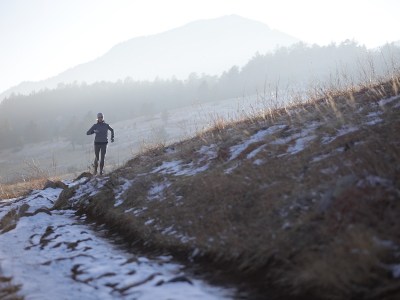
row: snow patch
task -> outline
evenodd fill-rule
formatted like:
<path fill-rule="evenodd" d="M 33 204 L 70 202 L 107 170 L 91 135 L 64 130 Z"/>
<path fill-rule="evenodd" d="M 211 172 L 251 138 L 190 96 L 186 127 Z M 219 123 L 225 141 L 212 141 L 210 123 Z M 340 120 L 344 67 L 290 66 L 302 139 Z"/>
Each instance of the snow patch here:
<path fill-rule="evenodd" d="M 395 278 L 400 278 L 400 264 L 394 264 L 390 266 L 390 268 L 392 272 L 392 276 Z"/>
<path fill-rule="evenodd" d="M 374 187 L 379 186 L 388 187 L 392 187 L 392 183 L 390 180 L 377 176 L 369 175 L 364 179 L 361 180 L 357 183 L 357 187 L 365 187 L 372 186 Z"/>
<path fill-rule="evenodd" d="M 271 135 L 282 129 L 286 127 L 286 125 L 274 125 L 265 130 L 261 130 L 257 132 L 257 133 L 253 135 L 247 140 L 244 143 L 230 147 L 230 151 L 231 155 L 229 160 L 231 160 L 235 159 L 250 145 L 254 143 L 260 142 L 264 140 L 266 136 Z"/>
<path fill-rule="evenodd" d="M 157 172 L 164 174 L 174 174 L 180 171 L 181 170 L 181 166 L 182 160 L 176 160 L 178 161 L 163 162 L 162 165 L 156 168 L 149 173 L 159 173 Z"/>
<path fill-rule="evenodd" d="M 171 174 L 177 176 L 189 176 L 206 171 L 209 167 L 209 162 L 205 165 L 197 167 L 196 168 L 193 162 L 192 162 L 188 164 L 182 165 L 182 160 L 177 160 L 179 161 L 162 162 L 164 163 L 150 172 L 151 173 Z"/>
<path fill-rule="evenodd" d="M 375 112 L 369 113 L 366 117 L 368 121 L 365 122 L 365 124 L 371 126 L 376 124 L 379 123 L 383 122 L 383 119 L 379 117 L 384 113 L 380 112 Z"/>
<path fill-rule="evenodd" d="M 330 152 L 329 154 L 324 154 L 314 157 L 313 158 L 311 161 L 311 163 L 316 162 L 318 162 L 330 157 L 331 156 Z"/>
<path fill-rule="evenodd" d="M 255 157 L 258 153 L 265 149 L 267 145 L 266 146 L 265 144 L 257 148 L 251 152 L 247 155 L 247 159 L 251 159 Z"/>
<path fill-rule="evenodd" d="M 235 163 L 234 165 L 224 171 L 224 174 L 231 174 L 234 170 L 240 166 L 240 163 Z"/>
<path fill-rule="evenodd" d="M 256 159 L 253 163 L 254 165 L 258 165 L 259 166 L 264 164 L 265 162 L 265 160 L 260 159 Z"/>
<path fill-rule="evenodd" d="M 324 144 L 328 144 L 335 140 L 337 138 L 344 135 L 360 130 L 359 129 L 358 127 L 354 127 L 346 125 L 344 126 L 338 130 L 336 135 L 332 137 L 326 137 L 322 138 L 322 143 Z"/>
<path fill-rule="evenodd" d="M 115 198 L 115 202 L 114 207 L 116 207 L 120 205 L 124 202 L 124 198 L 123 200 L 122 196 L 132 185 L 132 180 L 129 180 L 124 178 L 120 178 L 120 183 L 123 183 L 114 189 Z"/>
<path fill-rule="evenodd" d="M 152 225 L 150 224 L 154 223 L 155 220 L 153 219 L 149 219 L 151 220 L 148 220 L 143 224 L 148 225 Z"/>
<path fill-rule="evenodd" d="M 339 168 L 336 166 L 332 166 L 332 167 L 324 169 L 323 168 L 320 172 L 327 175 L 331 175 L 335 174 L 338 170 Z"/>
<path fill-rule="evenodd" d="M 169 181 L 165 180 L 164 182 L 155 184 L 152 186 L 148 192 L 148 197 L 147 195 L 148 200 L 159 200 L 161 201 L 165 199 L 164 192 L 164 190 L 168 188 L 171 184 Z"/>
<path fill-rule="evenodd" d="M 316 138 L 315 134 L 310 136 L 307 136 L 299 138 L 296 140 L 295 145 L 289 147 L 287 151 L 288 154 L 295 154 L 302 151 L 306 148 L 307 144 Z"/>
<path fill-rule="evenodd" d="M 386 105 L 396 100 L 399 100 L 400 99 L 399 95 L 397 95 L 386 99 L 382 99 L 378 102 L 381 107 Z M 399 105 L 400 103 L 398 104 L 396 105 Z"/>
<path fill-rule="evenodd" d="M 139 208 L 132 210 L 132 214 L 135 216 L 139 216 L 140 215 L 149 208 L 145 207 L 141 207 L 143 208 Z"/>
<path fill-rule="evenodd" d="M 218 154 L 217 153 L 217 146 L 216 144 L 212 144 L 208 146 L 203 145 L 198 152 L 199 154 L 203 156 L 203 158 L 199 160 L 201 162 L 205 160 L 211 160 L 217 158 Z"/>
<path fill-rule="evenodd" d="M 73 205 L 77 204 L 77 203 L 83 199 L 85 199 L 85 204 L 86 202 L 88 197 L 92 197 L 98 193 L 99 193 L 100 189 L 104 187 L 105 183 L 107 182 L 107 178 L 94 178 L 84 184 L 79 185 L 78 189 L 75 191 L 75 195 L 69 199 L 69 202 Z"/>

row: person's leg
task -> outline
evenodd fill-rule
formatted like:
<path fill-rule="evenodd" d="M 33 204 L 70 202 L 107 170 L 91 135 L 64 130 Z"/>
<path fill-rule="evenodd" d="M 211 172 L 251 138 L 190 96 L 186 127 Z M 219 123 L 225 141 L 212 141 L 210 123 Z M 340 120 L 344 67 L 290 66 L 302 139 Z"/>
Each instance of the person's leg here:
<path fill-rule="evenodd" d="M 100 148 L 101 148 L 100 146 L 102 145 L 96 145 L 95 143 L 94 148 L 95 155 L 94 166 L 94 175 L 98 174 L 97 173 L 99 158 Z"/>
<path fill-rule="evenodd" d="M 103 144 L 105 145 L 101 145 L 100 160 L 100 174 L 103 174 L 103 169 L 104 165 L 105 157 L 106 152 L 107 144 Z"/>

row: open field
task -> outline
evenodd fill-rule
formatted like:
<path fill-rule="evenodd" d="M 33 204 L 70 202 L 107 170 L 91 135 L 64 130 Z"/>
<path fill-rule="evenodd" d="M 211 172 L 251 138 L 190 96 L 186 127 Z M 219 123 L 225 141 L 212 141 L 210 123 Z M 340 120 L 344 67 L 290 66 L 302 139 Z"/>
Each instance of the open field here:
<path fill-rule="evenodd" d="M 203 130 L 212 126 L 219 120 L 236 119 L 246 113 L 250 114 L 257 110 L 264 109 L 268 104 L 259 97 L 254 96 L 246 99 L 232 99 L 202 104 L 196 104 L 178 109 L 171 110 L 161 114 L 136 118 L 115 123 L 106 119 L 114 129 L 116 134 L 115 143 L 109 144 L 106 161 L 106 170 L 110 171 L 121 166 L 148 145 L 161 144 L 168 144 L 188 138 Z M 93 157 L 93 136 L 88 136 L 86 144 L 74 146 L 65 139 L 26 145 L 21 149 L 12 149 L 0 151 L 0 184 L 25 181 L 34 178 L 52 177 L 73 178 L 83 171 L 88 170 L 92 163 Z M 92 124 L 87 124 L 87 128 L 83 128 L 76 135 L 85 135 Z"/>

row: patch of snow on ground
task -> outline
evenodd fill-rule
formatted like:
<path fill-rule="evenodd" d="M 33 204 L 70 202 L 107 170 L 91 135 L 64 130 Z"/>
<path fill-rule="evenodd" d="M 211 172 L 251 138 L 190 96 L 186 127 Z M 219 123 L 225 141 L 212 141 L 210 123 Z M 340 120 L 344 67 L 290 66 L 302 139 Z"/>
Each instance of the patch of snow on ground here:
<path fill-rule="evenodd" d="M 199 167 L 195 167 L 193 163 L 194 162 L 192 162 L 188 164 L 182 165 L 182 160 L 177 160 L 179 161 L 162 162 L 164 163 L 160 166 L 154 169 L 151 173 L 156 173 L 158 172 L 162 174 L 171 174 L 177 176 L 190 176 L 207 170 L 209 166 L 209 164 L 204 165 Z"/>
<path fill-rule="evenodd" d="M 332 175 L 336 173 L 338 171 L 338 167 L 336 166 L 332 166 L 332 167 L 324 169 L 321 170 L 321 173 L 328 175 Z"/>
<path fill-rule="evenodd" d="M 296 140 L 294 145 L 289 146 L 286 154 L 282 154 L 278 156 L 283 156 L 287 154 L 291 154 L 289 155 L 295 154 L 303 150 L 304 150 L 308 143 L 315 139 L 317 137 L 316 136 L 312 134 L 315 130 L 321 124 L 318 122 L 313 122 L 309 124 L 299 133 L 297 133 L 287 137 L 278 139 L 277 139 L 271 143 L 277 145 L 284 145 L 294 140 Z"/>
<path fill-rule="evenodd" d="M 328 144 L 335 140 L 337 138 L 344 135 L 360 130 L 359 129 L 358 127 L 353 127 L 346 125 L 340 129 L 338 130 L 336 135 L 332 137 L 326 137 L 322 138 L 322 143 L 324 144 Z"/>
<path fill-rule="evenodd" d="M 164 231 L 163 229 L 161 233 L 164 235 L 172 235 L 176 234 L 176 230 L 175 232 L 174 227 L 173 225 L 171 226 L 170 226 L 164 229 Z"/>
<path fill-rule="evenodd" d="M 90 179 L 86 177 L 82 177 L 81 179 L 74 181 L 73 182 L 68 184 L 69 187 L 73 187 L 80 184 L 85 183 L 85 182 L 90 180 Z"/>
<path fill-rule="evenodd" d="M 149 219 L 151 220 L 148 220 L 144 223 L 147 227 L 147 225 L 151 225 L 155 220 L 153 219 Z"/>
<path fill-rule="evenodd" d="M 265 145 L 265 144 L 257 148 L 248 154 L 246 158 L 248 159 L 252 159 L 253 158 L 260 152 L 264 149 L 265 149 L 267 145 Z"/>
<path fill-rule="evenodd" d="M 106 183 L 108 178 L 100 178 L 94 177 L 96 178 L 93 178 L 89 181 L 83 184 L 79 185 L 78 189 L 75 191 L 75 195 L 68 200 L 70 201 L 72 205 L 76 204 L 79 200 L 96 195 L 99 191 L 105 184 Z"/>
<path fill-rule="evenodd" d="M 240 166 L 240 163 L 235 163 L 235 164 L 224 171 L 224 174 L 231 174 L 234 170 Z"/>
<path fill-rule="evenodd" d="M 396 100 L 400 100 L 400 99 L 399 95 L 398 95 L 385 99 L 381 99 L 379 102 L 379 106 L 381 106 L 381 107 L 386 105 Z"/>
<path fill-rule="evenodd" d="M 253 135 L 247 140 L 244 143 L 237 145 L 231 147 L 230 150 L 231 155 L 229 160 L 231 160 L 235 159 L 250 145 L 261 141 L 265 139 L 266 136 L 273 134 L 282 129 L 286 127 L 286 125 L 274 125 L 265 130 L 261 130 L 257 132 L 257 133 Z"/>
<path fill-rule="evenodd" d="M 262 165 L 265 163 L 265 160 L 260 159 L 256 159 L 253 163 L 255 165 L 259 165 L 257 166 Z"/>
<path fill-rule="evenodd" d="M 312 136 L 307 136 L 299 138 L 296 140 L 295 145 L 289 147 L 287 151 L 288 154 L 295 154 L 304 150 L 308 143 L 315 139 L 317 137 L 314 135 L 310 135 Z"/>
<path fill-rule="evenodd" d="M 357 184 L 357 187 L 361 187 L 374 186 L 374 187 L 379 186 L 390 187 L 392 186 L 392 182 L 389 180 L 378 176 L 374 176 L 370 175 L 371 176 L 368 176 L 364 179 L 360 180 Z"/>
<path fill-rule="evenodd" d="M 217 148 L 216 144 L 211 144 L 213 145 L 207 146 L 203 145 L 198 152 L 198 153 L 204 157 L 201 160 L 200 158 L 200 162 L 206 160 L 211 160 L 217 158 L 218 154 L 217 153 Z"/>
<path fill-rule="evenodd" d="M 163 162 L 162 165 L 156 168 L 152 171 L 149 173 L 156 173 L 160 172 L 162 174 L 174 174 L 180 171 L 181 170 L 181 166 L 182 160 L 176 160 L 178 161 Z"/>
<path fill-rule="evenodd" d="M 143 207 L 139 208 L 132 210 L 132 212 L 134 216 L 138 216 L 142 214 L 143 212 L 147 210 L 147 207 Z"/>
<path fill-rule="evenodd" d="M 370 126 L 379 123 L 383 122 L 383 119 L 379 117 L 384 113 L 380 112 L 374 112 L 370 113 L 366 116 L 368 121 L 365 124 Z"/>
<path fill-rule="evenodd" d="M 147 195 L 148 200 L 164 200 L 165 198 L 163 194 L 165 189 L 169 187 L 171 184 L 170 182 L 166 180 L 165 182 L 159 183 L 153 185 L 148 192 L 148 197 Z"/>
<path fill-rule="evenodd" d="M 24 197 L 2 200 L 0 200 L 0 220 L 10 211 L 14 209 L 17 210 L 24 204 L 28 204 L 29 208 L 26 212 L 33 213 L 38 209 L 43 207 L 47 208 L 51 208 L 56 200 L 57 200 L 60 193 L 61 193 L 62 189 L 58 188 L 54 189 L 50 188 L 42 191 L 35 191 L 30 194 L 24 198 Z"/>
<path fill-rule="evenodd" d="M 115 198 L 115 202 L 114 207 L 116 207 L 120 205 L 124 202 L 124 199 L 121 198 L 124 193 L 131 187 L 132 183 L 132 181 L 124 178 L 120 178 L 120 181 L 122 181 L 122 184 L 118 186 L 118 187 L 114 189 Z"/>
<path fill-rule="evenodd" d="M 323 154 L 312 158 L 314 159 L 311 160 L 312 164 L 314 162 L 318 162 L 327 158 L 331 156 L 330 152 L 329 154 Z"/>
<path fill-rule="evenodd" d="M 175 174 L 177 176 L 183 176 L 183 175 L 187 176 L 191 176 L 205 171 L 209 168 L 209 164 L 204 165 L 199 167 L 194 167 L 194 165 L 195 164 L 191 163 L 183 166 L 185 167 L 180 171 Z"/>
<path fill-rule="evenodd" d="M 400 278 L 400 264 L 393 264 L 395 265 L 391 265 L 390 268 L 392 272 L 392 276 L 395 278 Z"/>

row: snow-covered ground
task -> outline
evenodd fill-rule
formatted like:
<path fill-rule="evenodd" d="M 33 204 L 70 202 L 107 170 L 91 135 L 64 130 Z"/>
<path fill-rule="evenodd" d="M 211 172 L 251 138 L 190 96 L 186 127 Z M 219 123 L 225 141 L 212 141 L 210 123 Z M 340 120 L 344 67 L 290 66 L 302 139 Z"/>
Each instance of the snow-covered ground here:
<path fill-rule="evenodd" d="M 15 228 L 6 232 L 0 233 L 0 269 L 4 276 L 13 277 L 13 284 L 22 284 L 21 293 L 27 300 L 40 299 L 171 299 L 233 299 L 236 292 L 231 288 L 213 286 L 189 274 L 183 265 L 173 262 L 171 257 L 165 256 L 150 258 L 127 251 L 106 238 L 104 232 L 85 222 L 85 215 L 79 218 L 75 216 L 74 211 L 50 211 L 45 208 L 50 208 L 62 190 L 49 188 L 45 190 L 32 192 L 28 197 L 8 200 L 0 200 L 0 220 L 12 209 L 19 210 L 22 206 L 29 207 L 24 216 L 20 218 Z"/>

